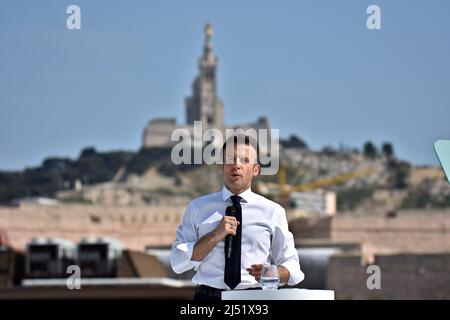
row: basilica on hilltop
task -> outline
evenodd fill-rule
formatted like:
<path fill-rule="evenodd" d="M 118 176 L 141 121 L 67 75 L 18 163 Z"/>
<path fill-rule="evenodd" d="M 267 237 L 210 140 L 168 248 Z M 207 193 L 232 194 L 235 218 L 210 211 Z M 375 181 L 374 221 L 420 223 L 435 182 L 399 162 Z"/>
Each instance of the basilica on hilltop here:
<path fill-rule="evenodd" d="M 205 38 L 203 53 L 198 62 L 199 72 L 192 85 L 192 95 L 185 100 L 186 116 L 186 125 L 178 125 L 175 118 L 156 118 L 149 121 L 143 132 L 143 148 L 162 147 L 169 147 L 175 145 L 178 141 L 171 141 L 171 135 L 174 130 L 180 128 L 188 130 L 193 136 L 194 128 L 194 121 L 201 121 L 203 133 L 206 129 L 215 128 L 221 130 L 224 134 L 226 129 L 236 129 L 241 128 L 245 130 L 252 128 L 256 130 L 262 129 L 266 129 L 270 132 L 269 120 L 265 117 L 259 117 L 255 123 L 247 123 L 228 126 L 224 125 L 223 108 L 223 104 L 218 94 L 217 77 L 218 57 L 213 53 L 212 40 L 213 30 L 211 25 L 207 23 L 204 30 Z"/>

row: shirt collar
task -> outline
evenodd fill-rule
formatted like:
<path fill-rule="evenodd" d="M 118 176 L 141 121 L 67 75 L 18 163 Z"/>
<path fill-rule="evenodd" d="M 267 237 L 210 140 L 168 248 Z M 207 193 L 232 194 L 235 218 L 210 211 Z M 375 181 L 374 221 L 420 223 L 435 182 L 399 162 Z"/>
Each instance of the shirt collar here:
<path fill-rule="evenodd" d="M 256 198 L 256 194 L 251 191 L 251 188 L 248 188 L 248 189 L 238 195 L 239 196 L 245 200 L 245 202 L 250 203 L 255 202 Z M 227 201 L 230 197 L 234 195 L 228 188 L 224 185 L 222 189 L 222 197 L 223 201 Z"/>

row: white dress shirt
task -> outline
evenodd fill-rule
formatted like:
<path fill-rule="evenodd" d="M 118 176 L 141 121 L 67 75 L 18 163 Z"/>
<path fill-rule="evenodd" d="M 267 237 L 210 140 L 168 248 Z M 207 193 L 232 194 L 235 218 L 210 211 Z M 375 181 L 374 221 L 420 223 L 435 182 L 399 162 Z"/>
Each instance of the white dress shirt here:
<path fill-rule="evenodd" d="M 304 275 L 300 268 L 299 260 L 292 233 L 289 231 L 285 211 L 280 205 L 253 192 L 249 189 L 240 194 L 242 211 L 241 264 L 241 283 L 234 289 L 242 289 L 259 286 L 254 277 L 250 275 L 246 269 L 253 264 L 261 264 L 268 263 L 285 266 L 290 274 L 288 285 L 295 285 L 304 279 Z M 230 198 L 233 194 L 224 186 L 221 191 L 200 197 L 190 202 L 187 208 L 181 224 L 177 229 L 177 236 L 173 245 L 170 259 L 173 270 L 178 274 L 194 268 L 196 272 L 192 280 L 195 284 L 201 284 L 221 289 L 230 289 L 224 282 L 225 257 L 224 252 L 224 241 L 220 241 L 200 262 L 191 260 L 194 245 L 200 238 L 214 230 L 219 224 L 226 211 L 226 207 L 233 204 Z"/>

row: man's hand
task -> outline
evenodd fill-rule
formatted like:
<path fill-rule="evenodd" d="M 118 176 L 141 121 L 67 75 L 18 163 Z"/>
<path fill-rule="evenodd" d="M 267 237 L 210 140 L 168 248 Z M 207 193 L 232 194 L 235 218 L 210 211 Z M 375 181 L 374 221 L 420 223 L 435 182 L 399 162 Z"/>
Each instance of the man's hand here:
<path fill-rule="evenodd" d="M 288 282 L 290 274 L 288 270 L 283 266 L 279 265 L 277 268 L 280 284 L 280 285 L 284 285 Z M 262 266 L 262 264 L 254 264 L 250 266 L 252 267 L 246 269 L 250 275 L 254 277 L 256 281 L 260 282 Z"/>
<path fill-rule="evenodd" d="M 219 225 L 211 232 L 205 235 L 196 242 L 193 249 L 193 253 L 191 259 L 195 261 L 200 261 L 215 247 L 217 243 L 225 239 L 228 234 L 235 236 L 237 227 L 239 224 L 235 217 L 229 216 L 224 216 L 221 221 Z"/>
<path fill-rule="evenodd" d="M 236 218 L 232 216 L 224 216 L 221 221 L 220 223 L 213 232 L 214 235 L 217 240 L 217 241 L 221 241 L 225 239 L 225 237 L 229 234 L 233 236 L 237 235 L 236 234 L 237 228 L 240 222 L 236 220 Z"/>
<path fill-rule="evenodd" d="M 250 268 L 246 268 L 249 274 L 255 278 L 255 280 L 259 282 L 261 277 L 262 264 L 252 264 Z"/>

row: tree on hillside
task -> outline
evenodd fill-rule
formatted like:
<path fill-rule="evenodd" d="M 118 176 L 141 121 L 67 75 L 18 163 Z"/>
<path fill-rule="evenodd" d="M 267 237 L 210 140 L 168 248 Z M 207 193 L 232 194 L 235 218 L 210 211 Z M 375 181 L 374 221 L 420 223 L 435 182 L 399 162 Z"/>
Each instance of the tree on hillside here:
<path fill-rule="evenodd" d="M 391 143 L 387 142 L 384 142 L 382 145 L 382 153 L 389 158 L 390 158 L 394 156 L 394 149 Z"/>
<path fill-rule="evenodd" d="M 370 141 L 369 141 L 364 144 L 363 151 L 365 156 L 371 158 L 375 158 L 378 152 L 376 146 Z"/>
<path fill-rule="evenodd" d="M 290 148 L 299 148 L 303 149 L 303 148 L 307 149 L 308 147 L 306 143 L 300 138 L 297 135 L 293 134 L 292 135 L 291 134 L 287 140 L 280 139 L 280 143 L 283 147 Z"/>

